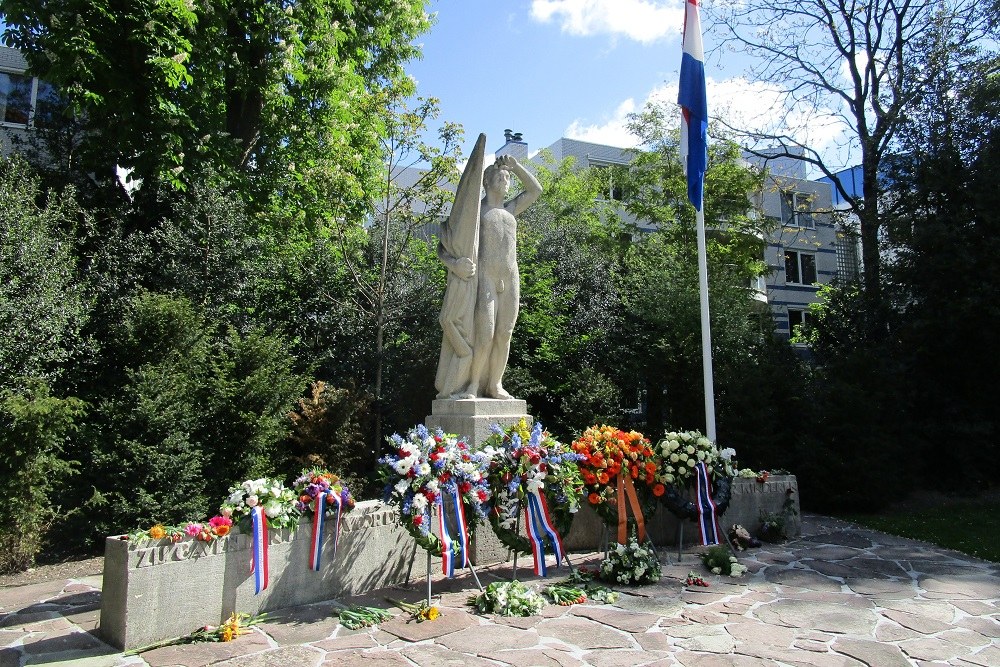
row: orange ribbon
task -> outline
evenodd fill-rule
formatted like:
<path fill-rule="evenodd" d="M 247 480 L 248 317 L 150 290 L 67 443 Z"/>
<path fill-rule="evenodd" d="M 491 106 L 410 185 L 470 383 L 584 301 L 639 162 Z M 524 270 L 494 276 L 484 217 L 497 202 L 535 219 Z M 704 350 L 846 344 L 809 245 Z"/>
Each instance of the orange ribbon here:
<path fill-rule="evenodd" d="M 627 510 L 625 504 L 626 494 L 637 524 L 637 532 L 639 543 L 645 542 L 646 534 L 643 515 L 628 466 L 619 471 L 617 485 L 618 527 L 618 543 L 625 545 L 627 538 Z"/>

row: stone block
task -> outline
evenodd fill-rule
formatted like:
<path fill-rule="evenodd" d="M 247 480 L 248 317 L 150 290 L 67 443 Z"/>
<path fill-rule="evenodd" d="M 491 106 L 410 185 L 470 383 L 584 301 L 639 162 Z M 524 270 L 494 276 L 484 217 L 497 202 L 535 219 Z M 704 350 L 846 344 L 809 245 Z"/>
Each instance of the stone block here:
<path fill-rule="evenodd" d="M 737 522 L 755 534 L 761 525 L 760 512 L 780 512 L 791 488 L 796 514 L 789 519 L 787 531 L 789 538 L 801 535 L 801 519 L 798 498 L 797 480 L 794 475 L 772 476 L 766 482 L 760 483 L 753 479 L 740 478 L 734 479 L 732 487 L 732 501 L 725 514 L 718 518 L 720 526 L 724 531 Z M 564 547 L 571 551 L 591 551 L 603 549 L 605 539 L 615 539 L 614 535 L 605 535 L 602 521 L 589 505 L 585 503 L 574 519 L 570 533 L 563 538 Z M 671 546 L 677 544 L 679 519 L 664 508 L 658 506 L 652 517 L 647 518 L 646 527 L 651 539 L 657 546 Z M 693 544 L 699 541 L 697 525 L 692 521 L 684 521 L 683 543 Z"/>
<path fill-rule="evenodd" d="M 452 433 L 466 437 L 473 448 L 491 435 L 490 426 L 496 422 L 504 427 L 515 425 L 521 418 L 526 419 L 530 425 L 533 421 L 531 416 L 526 413 L 527 403 L 521 399 L 505 400 L 482 398 L 475 399 L 437 399 L 432 402 L 432 414 L 426 418 L 425 425 L 431 429 L 439 427 L 447 433 Z"/>
<path fill-rule="evenodd" d="M 204 625 L 218 625 L 234 612 L 255 613 L 355 595 L 401 583 L 426 573 L 426 558 L 411 536 L 396 523 L 397 511 L 377 501 L 363 501 L 342 520 L 337 556 L 332 559 L 334 532 L 327 528 L 320 572 L 308 568 L 312 531 L 311 524 L 304 519 L 296 531 L 273 529 L 269 531 L 269 587 L 256 596 L 250 568 L 251 536 L 237 533 L 206 543 L 188 539 L 175 543 L 165 540 L 135 544 L 110 536 L 106 542 L 99 635 L 114 646 L 129 649 L 190 632 Z M 506 551 L 491 545 L 492 532 L 487 525 L 481 529 L 471 554 L 474 562 L 482 565 L 506 559 Z M 433 571 L 440 571 L 440 558 L 431 559 Z"/>

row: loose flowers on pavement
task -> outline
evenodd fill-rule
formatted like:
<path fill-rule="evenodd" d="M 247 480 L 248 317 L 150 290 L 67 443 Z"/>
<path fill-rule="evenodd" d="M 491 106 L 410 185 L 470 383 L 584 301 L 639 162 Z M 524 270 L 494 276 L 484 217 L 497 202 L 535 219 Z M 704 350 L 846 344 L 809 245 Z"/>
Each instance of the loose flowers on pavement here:
<path fill-rule="evenodd" d="M 705 567 L 714 574 L 736 577 L 740 577 L 747 571 L 746 567 L 738 563 L 737 558 L 733 555 L 726 546 L 719 545 L 710 547 L 707 551 L 701 554 L 701 558 Z"/>
<path fill-rule="evenodd" d="M 379 624 L 392 618 L 392 614 L 386 610 L 374 607 L 362 606 L 352 606 L 337 613 L 341 625 L 351 630 L 354 630 Z"/>
<path fill-rule="evenodd" d="M 399 608 L 410 615 L 410 620 L 418 623 L 426 621 L 433 621 L 440 617 L 440 609 L 436 606 L 430 605 L 425 599 L 418 603 L 409 603 L 402 601 L 386 598 L 389 603 Z"/>
<path fill-rule="evenodd" d="M 502 616 L 531 616 L 539 613 L 546 602 L 541 595 L 518 581 L 512 581 L 494 582 L 488 585 L 482 593 L 469 599 L 469 603 L 474 606 L 479 612 L 496 614 Z"/>
<path fill-rule="evenodd" d="M 225 623 L 217 627 L 205 626 L 185 636 L 165 640 L 124 652 L 125 656 L 137 655 L 155 649 L 167 646 L 187 644 L 202 642 L 228 642 L 250 632 L 252 627 L 266 620 L 266 614 L 253 615 L 234 612 Z"/>
<path fill-rule="evenodd" d="M 652 546 L 639 545 L 634 533 L 625 545 L 621 544 L 613 545 L 608 555 L 600 564 L 600 575 L 602 580 L 626 585 L 654 583 L 660 579 L 661 573 L 660 563 Z"/>

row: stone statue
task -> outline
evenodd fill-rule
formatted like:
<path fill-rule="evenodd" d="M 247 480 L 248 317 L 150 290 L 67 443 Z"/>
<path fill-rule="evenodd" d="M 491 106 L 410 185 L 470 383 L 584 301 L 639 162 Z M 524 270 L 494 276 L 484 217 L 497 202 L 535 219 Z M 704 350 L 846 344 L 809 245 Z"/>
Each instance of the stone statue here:
<path fill-rule="evenodd" d="M 448 269 L 447 285 L 440 320 L 443 330 L 443 341 L 435 384 L 438 398 L 468 399 L 475 398 L 513 399 L 502 387 L 502 378 L 507 363 L 512 335 L 519 308 L 520 287 L 516 253 L 516 216 L 529 207 L 542 192 L 539 181 L 511 156 L 502 156 L 484 170 L 486 137 L 481 134 L 461 178 L 450 217 L 442 228 L 437 254 Z M 523 192 L 506 202 L 512 173 L 524 186 Z M 486 196 L 480 201 L 480 173 Z"/>

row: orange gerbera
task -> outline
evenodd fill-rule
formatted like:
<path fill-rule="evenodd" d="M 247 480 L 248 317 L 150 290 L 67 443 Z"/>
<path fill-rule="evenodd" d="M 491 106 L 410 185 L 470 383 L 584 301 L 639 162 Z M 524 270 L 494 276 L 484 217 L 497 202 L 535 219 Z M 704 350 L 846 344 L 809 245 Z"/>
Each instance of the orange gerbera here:
<path fill-rule="evenodd" d="M 231 529 L 231 527 L 227 525 L 220 525 L 215 527 L 215 532 L 217 536 L 222 537 L 228 535 Z"/>
<path fill-rule="evenodd" d="M 653 487 L 653 495 L 659 497 L 665 494 L 665 486 L 661 483 L 656 483 Z"/>
<path fill-rule="evenodd" d="M 588 496 L 588 500 L 591 504 L 596 505 L 600 503 L 601 499 L 599 495 L 595 492 L 591 492 Z"/>
<path fill-rule="evenodd" d="M 163 525 L 157 524 L 150 528 L 148 532 L 151 539 L 160 539 L 166 536 L 166 531 Z"/>

